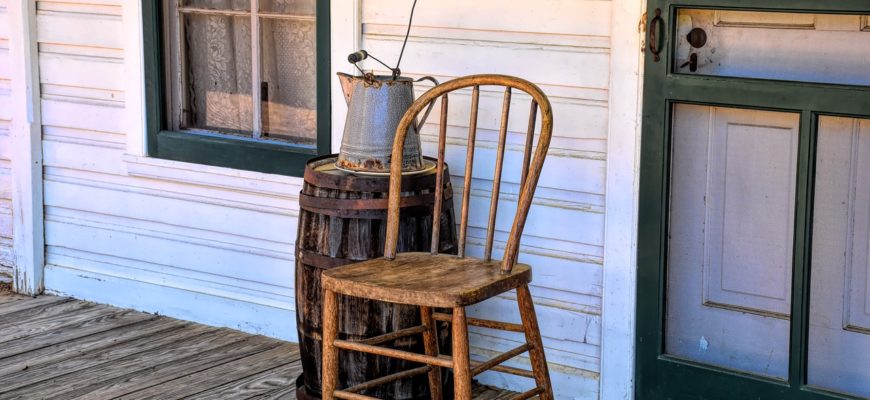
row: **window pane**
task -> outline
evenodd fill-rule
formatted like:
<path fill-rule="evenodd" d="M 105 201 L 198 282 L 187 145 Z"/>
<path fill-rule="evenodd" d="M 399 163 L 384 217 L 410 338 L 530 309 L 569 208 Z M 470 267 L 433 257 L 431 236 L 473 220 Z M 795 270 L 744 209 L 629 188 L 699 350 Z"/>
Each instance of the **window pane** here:
<path fill-rule="evenodd" d="M 674 107 L 666 304 L 666 354 L 725 368 L 785 379 L 788 371 L 794 217 L 799 121 L 799 114 L 679 104 Z"/>
<path fill-rule="evenodd" d="M 870 120 L 822 116 L 819 125 L 814 203 L 809 342 L 808 383 L 832 390 L 870 398 Z"/>
<path fill-rule="evenodd" d="M 186 62 L 183 120 L 182 128 L 197 128 L 249 136 L 253 128 L 253 109 L 251 73 L 251 29 L 250 18 L 212 15 L 184 15 L 184 22 Z"/>
<path fill-rule="evenodd" d="M 316 22 L 303 20 L 263 18 L 261 22 L 261 38 L 262 120 L 261 125 L 264 136 L 292 141 L 299 144 L 315 145 L 317 136 L 316 69 Z"/>
<path fill-rule="evenodd" d="M 260 11 L 263 12 L 289 14 L 297 15 L 316 16 L 316 0 L 260 0 Z"/>
<path fill-rule="evenodd" d="M 870 21 L 867 16 L 721 10 L 680 9 L 678 13 L 674 71 L 678 73 L 856 85 L 870 85 L 870 71 L 867 67 L 868 54 L 870 54 Z M 693 46 L 688 36 L 695 29 L 694 43 L 700 47 Z M 692 67 L 692 54 L 697 59 L 696 68 Z"/>
<path fill-rule="evenodd" d="M 186 7 L 206 9 L 223 10 L 248 11 L 250 10 L 250 0 L 185 0 L 179 3 Z"/>

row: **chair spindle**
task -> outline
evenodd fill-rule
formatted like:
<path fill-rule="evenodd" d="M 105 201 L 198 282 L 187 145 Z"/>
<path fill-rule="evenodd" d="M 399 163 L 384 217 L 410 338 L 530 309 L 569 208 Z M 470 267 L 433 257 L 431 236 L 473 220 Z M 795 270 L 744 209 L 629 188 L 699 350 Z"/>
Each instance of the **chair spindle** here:
<path fill-rule="evenodd" d="M 466 154 L 466 161 L 464 177 L 463 196 L 461 209 L 458 256 L 464 259 L 466 245 L 470 195 L 473 170 L 473 161 L 477 127 L 479 103 L 479 95 L 480 93 L 479 86 L 475 85 L 472 94 L 471 113 L 469 126 L 468 139 Z"/>
<path fill-rule="evenodd" d="M 492 251 L 495 229 L 502 171 L 503 167 L 507 132 L 511 98 L 511 87 L 507 87 L 505 91 L 501 118 L 501 122 L 497 152 L 496 164 L 493 179 L 493 183 L 489 216 L 484 256 L 484 261 L 492 261 Z"/>
<path fill-rule="evenodd" d="M 537 102 L 533 99 L 531 102 L 529 122 L 524 151 L 523 168 L 522 166 L 520 189 L 522 191 L 525 185 L 530 166 L 533 142 L 536 122 L 537 110 Z"/>
<path fill-rule="evenodd" d="M 441 217 L 443 202 L 443 184 L 444 162 L 446 142 L 447 117 L 448 111 L 448 95 L 446 94 L 441 97 L 441 113 L 438 144 L 437 159 L 436 185 L 435 200 L 433 212 L 432 231 L 430 254 L 439 254 Z"/>

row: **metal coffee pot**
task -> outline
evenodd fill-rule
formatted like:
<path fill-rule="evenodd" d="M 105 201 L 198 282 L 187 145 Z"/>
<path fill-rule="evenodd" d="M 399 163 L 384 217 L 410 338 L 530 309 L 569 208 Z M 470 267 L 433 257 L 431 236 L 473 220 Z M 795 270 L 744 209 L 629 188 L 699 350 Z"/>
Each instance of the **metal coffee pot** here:
<path fill-rule="evenodd" d="M 428 79 L 438 85 L 437 80 L 428 76 L 415 80 L 397 75 L 387 76 L 367 74 L 360 76 L 338 73 L 339 80 L 348 105 L 348 110 L 339 157 L 336 164 L 338 168 L 356 172 L 388 174 L 390 170 L 392 147 L 397 127 L 403 116 L 414 100 L 413 83 Z M 434 104 L 433 101 L 419 122 L 411 126 L 406 137 L 402 165 L 403 172 L 419 171 L 425 168 L 421 152 L 419 132 Z"/>

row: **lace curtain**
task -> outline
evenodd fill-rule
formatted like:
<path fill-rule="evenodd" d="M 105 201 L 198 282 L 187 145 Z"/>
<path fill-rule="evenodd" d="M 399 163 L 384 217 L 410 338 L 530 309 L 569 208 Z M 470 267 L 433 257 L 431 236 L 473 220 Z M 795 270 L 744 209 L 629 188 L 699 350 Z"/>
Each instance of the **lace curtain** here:
<path fill-rule="evenodd" d="M 250 136 L 255 125 L 259 124 L 264 136 L 304 144 L 315 144 L 316 137 L 316 23 L 313 19 L 315 0 L 260 0 L 260 10 L 264 13 L 275 13 L 284 18 L 262 14 L 258 17 L 260 54 L 253 55 L 251 17 L 190 13 L 184 13 L 181 22 L 184 26 L 186 97 L 183 127 L 208 130 Z M 189 3 L 188 7 L 245 11 L 249 1 L 227 0 L 216 1 L 196 0 Z M 261 121 L 254 121 L 252 69 L 256 63 L 260 66 Z"/>

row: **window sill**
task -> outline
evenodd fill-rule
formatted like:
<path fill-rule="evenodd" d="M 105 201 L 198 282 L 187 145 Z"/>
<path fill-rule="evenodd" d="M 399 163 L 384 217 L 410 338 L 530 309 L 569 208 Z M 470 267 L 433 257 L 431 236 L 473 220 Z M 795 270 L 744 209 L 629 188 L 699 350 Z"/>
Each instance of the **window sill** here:
<path fill-rule="evenodd" d="M 163 159 L 265 173 L 302 177 L 306 162 L 320 153 L 316 150 L 240 139 L 228 136 L 205 134 L 190 132 L 161 131 L 156 133 L 149 155 Z M 323 152 L 329 147 L 324 143 Z"/>

